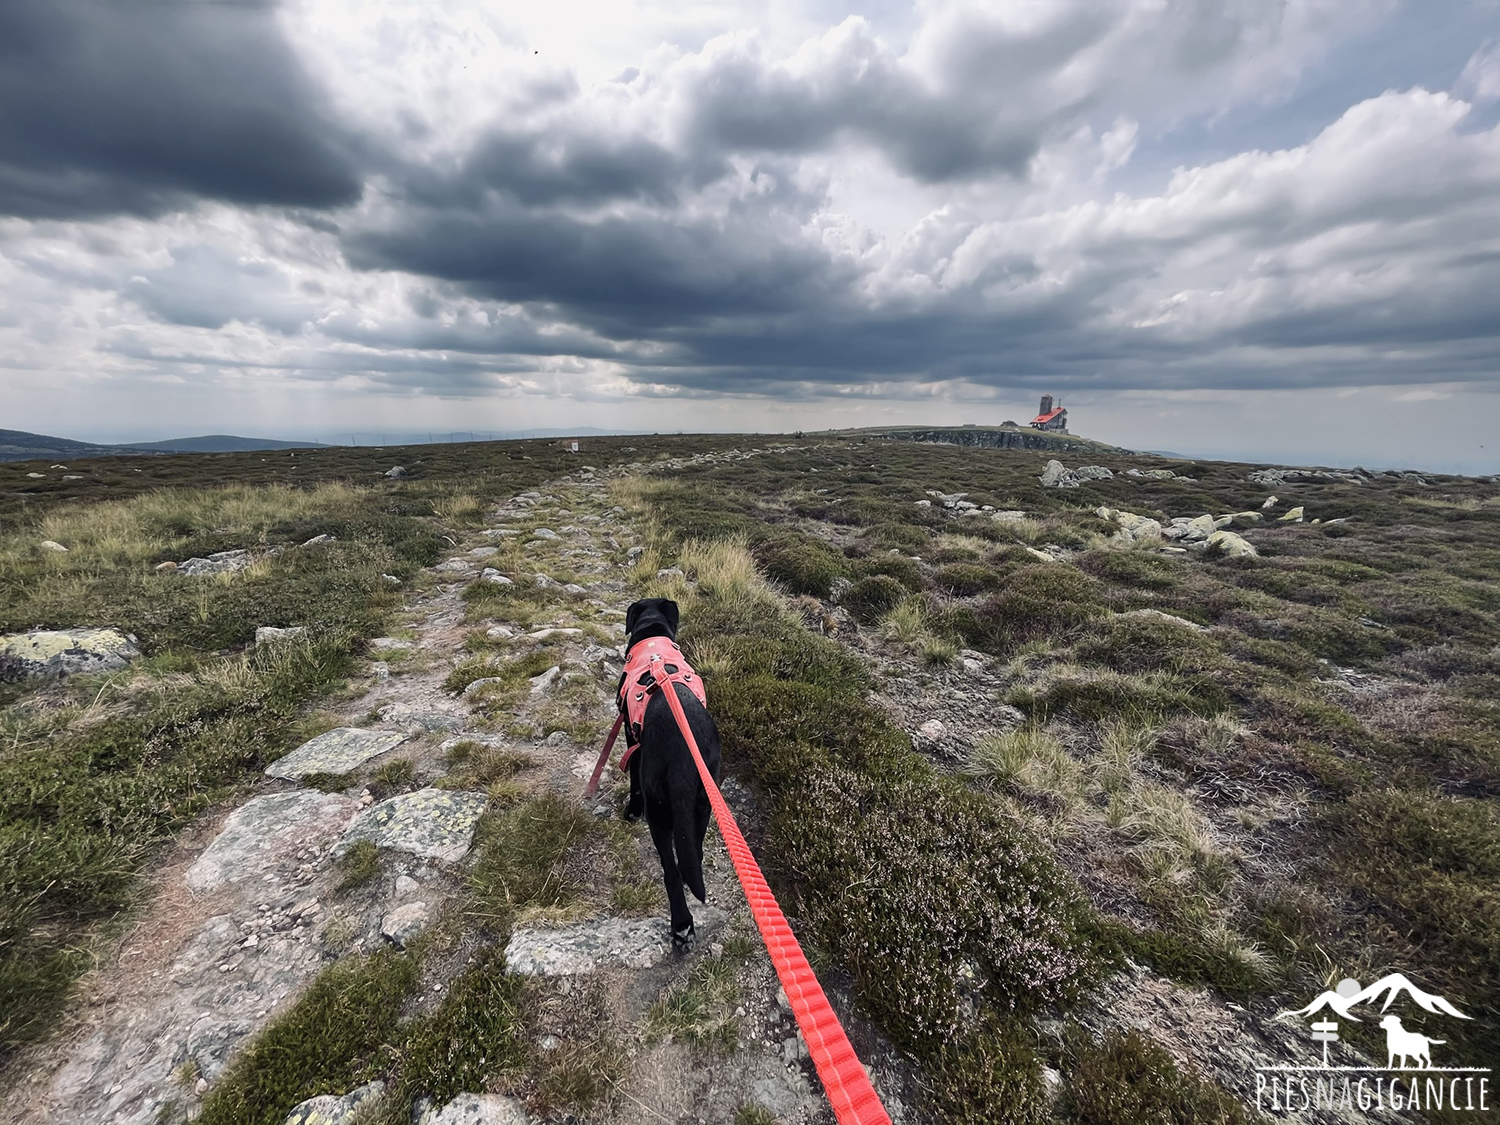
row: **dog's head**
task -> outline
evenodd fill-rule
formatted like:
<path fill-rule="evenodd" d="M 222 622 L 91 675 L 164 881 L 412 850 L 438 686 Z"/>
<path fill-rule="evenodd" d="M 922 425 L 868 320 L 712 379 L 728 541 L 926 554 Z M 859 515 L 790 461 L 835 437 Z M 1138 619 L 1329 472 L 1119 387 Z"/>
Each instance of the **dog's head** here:
<path fill-rule="evenodd" d="M 1385 1029 L 1399 1031 L 1403 1030 L 1401 1019 L 1395 1015 L 1386 1015 L 1380 1022 L 1379 1026 Z"/>
<path fill-rule="evenodd" d="M 627 609 L 626 628 L 631 644 L 647 637 L 662 636 L 675 640 L 679 619 L 679 608 L 675 601 L 663 598 L 639 599 Z"/>

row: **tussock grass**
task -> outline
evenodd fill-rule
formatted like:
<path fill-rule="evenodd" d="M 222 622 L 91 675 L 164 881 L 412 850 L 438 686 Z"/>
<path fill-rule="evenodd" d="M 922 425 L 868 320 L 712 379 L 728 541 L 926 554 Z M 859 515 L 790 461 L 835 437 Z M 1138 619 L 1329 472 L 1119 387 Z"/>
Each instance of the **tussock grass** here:
<path fill-rule="evenodd" d="M 658 1042 L 669 1038 L 722 1054 L 731 1053 L 738 1045 L 739 1025 L 731 1010 L 741 995 L 737 964 L 726 956 L 701 958 L 685 980 L 669 986 L 650 1008 L 646 1018 L 647 1042 Z"/>
<path fill-rule="evenodd" d="M 576 903 L 580 890 L 567 873 L 565 860 L 570 850 L 594 830 L 591 816 L 554 794 L 547 793 L 505 810 L 485 815 L 476 830 L 475 843 L 478 856 L 467 877 L 473 913 L 493 927 L 506 927 L 517 912 L 529 908 L 560 908 Z"/>

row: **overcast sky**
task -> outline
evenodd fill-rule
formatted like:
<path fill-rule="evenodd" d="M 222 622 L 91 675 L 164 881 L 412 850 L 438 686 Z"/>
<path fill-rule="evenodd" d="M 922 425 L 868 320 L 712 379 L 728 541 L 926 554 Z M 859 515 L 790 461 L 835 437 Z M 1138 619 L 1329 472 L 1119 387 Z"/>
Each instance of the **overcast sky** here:
<path fill-rule="evenodd" d="M 851 425 L 1028 421 L 1042 391 L 1062 396 L 1077 432 L 1134 447 L 1317 463 L 1407 464 L 1488 473 L 1500 466 L 1500 252 L 1500 0 L 1012 0 L 996 3 L 648 0 L 509 2 L 3 0 L 0 24 L 0 427 L 121 441 L 214 432 L 335 440 L 352 432 L 587 426 L 647 430 L 789 430 Z"/>

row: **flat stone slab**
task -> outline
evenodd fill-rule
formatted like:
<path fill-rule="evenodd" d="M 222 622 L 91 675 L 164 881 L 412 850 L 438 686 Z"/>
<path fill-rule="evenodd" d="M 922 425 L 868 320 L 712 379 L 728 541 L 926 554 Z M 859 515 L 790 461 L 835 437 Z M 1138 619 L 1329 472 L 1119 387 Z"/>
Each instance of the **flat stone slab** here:
<path fill-rule="evenodd" d="M 310 789 L 255 797 L 229 815 L 221 831 L 184 875 L 187 886 L 196 891 L 205 891 L 255 875 L 276 865 L 280 859 L 342 834 L 358 810 L 358 802 L 336 794 L 326 794 Z"/>
<path fill-rule="evenodd" d="M 673 955 L 668 922 L 664 917 L 631 919 L 605 918 L 560 928 L 516 927 L 505 951 L 507 970 L 521 975 L 560 976 L 586 973 L 606 968 L 645 969 L 661 963 Z M 728 921 L 726 913 L 713 907 L 693 906 L 696 937 L 701 942 Z"/>
<path fill-rule="evenodd" d="M 341 850 L 359 839 L 370 840 L 378 846 L 450 863 L 460 861 L 470 849 L 476 824 L 488 804 L 488 797 L 481 793 L 427 788 L 394 797 L 369 807 L 350 824 L 339 845 Z"/>
<path fill-rule="evenodd" d="M 311 774 L 324 773 L 337 775 L 346 773 L 373 758 L 392 749 L 407 739 L 408 735 L 402 732 L 376 731 L 354 728 L 337 728 L 313 738 L 266 768 L 265 773 L 270 776 L 294 781 Z"/>

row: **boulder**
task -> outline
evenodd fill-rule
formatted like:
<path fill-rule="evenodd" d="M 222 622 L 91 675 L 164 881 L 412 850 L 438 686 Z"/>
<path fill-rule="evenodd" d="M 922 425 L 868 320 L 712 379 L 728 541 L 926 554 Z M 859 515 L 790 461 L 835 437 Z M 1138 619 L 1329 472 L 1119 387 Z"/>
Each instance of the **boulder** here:
<path fill-rule="evenodd" d="M 559 539 L 558 533 L 552 529 L 541 527 L 534 530 L 532 533 L 532 539 L 551 540 Z"/>
<path fill-rule="evenodd" d="M 1080 466 L 1074 471 L 1075 475 L 1084 480 L 1106 480 L 1113 479 L 1114 472 L 1106 467 L 1097 465 Z"/>
<path fill-rule="evenodd" d="M 262 872 L 276 867 L 278 863 L 312 846 L 335 839 L 346 829 L 359 807 L 357 802 L 341 795 L 306 789 L 255 797 L 229 815 L 221 831 L 184 875 L 185 884 L 194 891 L 213 890 L 227 883 L 259 878 Z"/>
<path fill-rule="evenodd" d="M 1218 530 L 1208 537 L 1204 546 L 1211 550 L 1218 550 L 1228 557 L 1234 558 L 1243 557 L 1257 557 L 1258 553 L 1253 545 L 1235 532 Z"/>
<path fill-rule="evenodd" d="M 1081 480 L 1073 471 L 1068 469 L 1055 459 L 1047 462 L 1042 473 L 1038 479 L 1043 487 L 1075 488 L 1080 486 Z"/>
<path fill-rule="evenodd" d="M 1151 540 L 1160 539 L 1162 535 L 1162 525 L 1158 520 L 1121 510 L 1101 506 L 1095 510 L 1095 514 L 1118 524 L 1120 529 L 1115 536 L 1116 541 L 1127 543 L 1143 540 Z"/>
<path fill-rule="evenodd" d="M 561 976 L 588 973 L 605 968 L 645 969 L 664 962 L 672 956 L 668 925 L 665 918 L 630 919 L 604 918 L 559 928 L 517 926 L 504 952 L 508 971 L 522 975 Z M 694 906 L 695 932 L 701 940 L 728 921 L 725 912 L 713 907 Z"/>
<path fill-rule="evenodd" d="M 403 466 L 397 465 L 389 469 L 383 474 L 386 478 L 393 479 L 403 479 L 410 476 L 408 470 Z"/>
<path fill-rule="evenodd" d="M 1203 542 L 1216 530 L 1214 518 L 1210 515 L 1205 514 L 1188 520 L 1181 538 L 1186 541 L 1193 542 Z"/>
<path fill-rule="evenodd" d="M 264 771 L 268 776 L 292 780 L 319 773 L 338 775 L 349 772 L 371 759 L 390 750 L 407 739 L 407 734 L 391 731 L 377 731 L 354 728 L 337 728 L 313 738 L 270 765 Z"/>
<path fill-rule="evenodd" d="M 1265 511 L 1275 507 L 1278 502 L 1278 497 L 1272 494 L 1262 505 L 1261 510 Z"/>
<path fill-rule="evenodd" d="M 41 549 L 57 553 L 69 553 L 69 548 L 53 540 L 42 540 L 39 545 Z"/>
<path fill-rule="evenodd" d="M 377 803 L 359 814 L 344 834 L 338 846 L 341 851 L 359 839 L 369 840 L 378 846 L 448 863 L 455 863 L 463 859 L 471 847 L 475 825 L 488 804 L 488 797 L 481 793 L 426 788 Z"/>
<path fill-rule="evenodd" d="M 403 904 L 386 913 L 381 921 L 380 931 L 383 936 L 399 949 L 404 949 L 410 942 L 427 928 L 432 918 L 432 911 L 426 902 L 419 900 Z"/>
<path fill-rule="evenodd" d="M 125 667 L 141 654 L 131 638 L 115 629 L 76 628 L 65 630 L 42 630 L 0 637 L 0 682 L 15 682 L 32 679 L 59 679 L 74 675 L 114 671 Z"/>
<path fill-rule="evenodd" d="M 455 557 L 435 565 L 432 569 L 440 572 L 451 573 L 461 573 L 468 572 L 473 569 L 473 565 L 469 560 Z"/>
<path fill-rule="evenodd" d="M 303 543 L 302 546 L 308 547 L 336 542 L 336 537 L 331 534 L 324 533 L 313 537 Z"/>
<path fill-rule="evenodd" d="M 305 627 L 281 627 L 261 626 L 256 629 L 254 644 L 259 645 L 298 637 L 305 632 Z"/>
<path fill-rule="evenodd" d="M 685 578 L 685 573 L 680 567 L 670 567 L 659 569 L 656 574 L 657 579 L 667 580 L 678 578 Z"/>
<path fill-rule="evenodd" d="M 468 553 L 471 557 L 483 559 L 488 558 L 498 553 L 498 548 L 491 546 L 482 546 L 471 549 Z"/>
<path fill-rule="evenodd" d="M 1304 521 L 1304 507 L 1300 505 L 1290 509 L 1280 517 L 1278 518 L 1278 522 L 1295 522 L 1300 523 Z"/>

